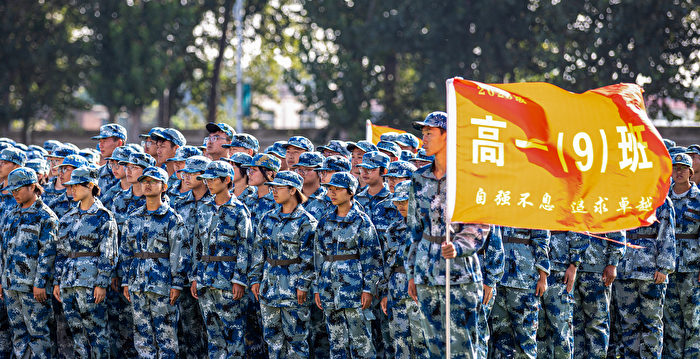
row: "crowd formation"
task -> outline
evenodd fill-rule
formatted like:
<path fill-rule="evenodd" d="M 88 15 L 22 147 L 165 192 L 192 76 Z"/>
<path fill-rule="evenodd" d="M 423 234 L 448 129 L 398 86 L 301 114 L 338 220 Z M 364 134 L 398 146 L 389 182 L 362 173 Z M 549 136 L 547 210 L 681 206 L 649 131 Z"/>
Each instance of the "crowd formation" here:
<path fill-rule="evenodd" d="M 445 358 L 446 280 L 450 281 L 451 352 L 454 358 L 700 358 L 700 191 L 696 185 L 700 173 L 700 146 L 680 147 L 665 139 L 673 164 L 671 189 L 652 226 L 617 232 L 590 234 L 459 223 L 445 224 L 446 114 L 435 111 L 413 125 L 422 133 L 423 147 L 412 133 L 386 133 L 379 143 L 332 141 L 320 148 L 301 135 L 260 150 L 258 140 L 223 123 L 209 123 L 203 146 L 191 146 L 177 129 L 156 127 L 141 136 L 141 144 L 128 143 L 125 129 L 116 123 L 101 126 L 96 151 L 52 140 L 36 147 L 0 138 L 0 358 L 103 357 L 184 358 Z M 450 279 L 445 276 L 446 259 L 450 259 Z M 445 242 L 447 228 L 452 241 Z"/>

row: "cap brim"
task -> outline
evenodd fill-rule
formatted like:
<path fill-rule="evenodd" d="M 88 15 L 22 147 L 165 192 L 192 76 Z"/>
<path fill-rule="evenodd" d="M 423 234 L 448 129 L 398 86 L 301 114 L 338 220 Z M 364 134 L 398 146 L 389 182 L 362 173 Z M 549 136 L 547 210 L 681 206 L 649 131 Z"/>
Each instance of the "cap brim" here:
<path fill-rule="evenodd" d="M 166 162 L 177 162 L 186 161 L 186 158 L 180 157 L 174 157 L 166 160 Z"/>
<path fill-rule="evenodd" d="M 107 138 L 107 136 L 99 135 L 91 137 L 91 139 L 96 140 Z"/>
<path fill-rule="evenodd" d="M 357 167 L 360 167 L 368 169 L 373 169 L 381 167 L 379 166 L 374 166 L 366 164 L 360 163 L 362 164 L 358 164 Z"/>
<path fill-rule="evenodd" d="M 410 198 L 408 197 L 394 197 L 390 200 L 393 202 L 404 201 L 406 201 Z"/>
<path fill-rule="evenodd" d="M 83 181 L 75 181 L 71 180 L 63 184 L 65 186 L 71 185 L 75 185 L 83 183 L 87 183 L 91 181 L 81 182 Z"/>
<path fill-rule="evenodd" d="M 270 186 L 290 186 L 289 184 L 285 183 L 278 182 L 272 181 L 270 182 L 266 182 L 263 184 Z"/>
<path fill-rule="evenodd" d="M 212 179 L 219 178 L 219 177 L 214 175 L 208 174 L 203 174 L 196 177 L 199 180 L 208 179 Z"/>
<path fill-rule="evenodd" d="M 167 181 L 162 181 L 164 180 L 148 175 L 142 175 L 138 177 L 137 181 L 141 182 L 143 179 L 147 178 L 151 178 L 161 182 L 167 183 Z"/>

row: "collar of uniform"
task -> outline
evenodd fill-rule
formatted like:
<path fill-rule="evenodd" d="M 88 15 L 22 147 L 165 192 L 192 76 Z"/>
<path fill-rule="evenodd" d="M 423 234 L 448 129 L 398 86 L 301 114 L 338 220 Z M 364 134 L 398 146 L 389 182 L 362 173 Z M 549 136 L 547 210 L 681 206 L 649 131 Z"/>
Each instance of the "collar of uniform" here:
<path fill-rule="evenodd" d="M 37 200 L 29 207 L 25 209 L 18 206 L 20 212 L 25 213 L 36 213 L 42 207 L 44 203 L 42 199 L 41 198 L 37 198 Z"/>
<path fill-rule="evenodd" d="M 163 202 L 161 206 L 155 211 L 151 212 L 147 210 L 147 205 L 145 204 L 141 207 L 143 215 L 144 214 L 151 214 L 157 216 L 161 216 L 165 215 L 168 211 L 170 207 L 168 203 L 164 202 Z"/>
<path fill-rule="evenodd" d="M 321 199 L 326 195 L 327 191 L 325 187 L 324 186 L 320 186 L 314 193 L 309 196 L 309 199 L 313 199 L 311 198 L 317 199 Z"/>
<path fill-rule="evenodd" d="M 280 219 L 283 218 L 281 217 L 294 219 L 302 217 L 303 213 L 303 204 L 299 204 L 295 207 L 294 211 L 288 214 L 283 214 L 282 211 L 282 206 L 278 206 L 271 212 L 271 216 L 276 219 Z"/>
<path fill-rule="evenodd" d="M 110 167 L 106 164 L 105 164 L 99 168 L 98 177 L 101 178 L 111 176 L 109 177 L 113 176 L 113 174 Z"/>
<path fill-rule="evenodd" d="M 391 194 L 391 193 L 387 184 L 385 183 L 384 182 L 382 190 L 375 195 L 374 197 L 382 198 L 386 198 L 390 196 Z"/>
<path fill-rule="evenodd" d="M 334 209 L 328 217 L 329 220 L 337 222 L 350 223 L 355 222 L 359 216 L 360 208 L 359 202 L 358 204 L 354 199 L 349 212 L 345 217 L 337 217 L 337 210 Z"/>
<path fill-rule="evenodd" d="M 416 170 L 414 173 L 418 173 L 422 176 L 426 178 L 431 179 L 436 181 L 440 180 L 435 176 L 433 172 L 435 164 L 436 163 L 432 163 L 432 164 L 424 166 Z"/>

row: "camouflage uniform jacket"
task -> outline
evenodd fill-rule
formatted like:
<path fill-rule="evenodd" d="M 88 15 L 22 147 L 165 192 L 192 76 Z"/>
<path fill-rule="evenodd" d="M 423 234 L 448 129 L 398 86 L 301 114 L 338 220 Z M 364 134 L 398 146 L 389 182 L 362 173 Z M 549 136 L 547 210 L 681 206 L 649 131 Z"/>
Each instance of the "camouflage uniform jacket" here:
<path fill-rule="evenodd" d="M 250 197 L 257 198 L 257 187 L 253 186 L 247 186 L 243 191 L 239 197 L 238 195 L 238 199 L 247 206 Z"/>
<path fill-rule="evenodd" d="M 638 245 L 644 248 L 631 248 L 627 250 L 619 265 L 618 274 L 620 279 L 631 279 L 653 281 L 655 272 L 658 271 L 667 275 L 674 271 L 676 254 L 675 225 L 675 216 L 672 201 L 667 197 L 663 205 L 656 209 L 656 214 L 658 221 L 647 227 L 640 227 L 626 232 L 627 241 L 631 244 Z"/>
<path fill-rule="evenodd" d="M 501 227 L 495 226 L 490 232 L 485 243 L 483 248 L 477 252 L 483 276 L 483 284 L 493 288 L 500 282 L 504 274 L 505 259 L 505 255 L 501 233 Z"/>
<path fill-rule="evenodd" d="M 0 270 L 2 274 L 2 288 L 6 289 L 24 292 L 32 292 L 32 287 L 45 288 L 52 286 L 52 280 L 56 253 L 57 217 L 41 199 L 37 199 L 37 201 L 29 207 L 24 209 L 17 205 L 7 213 L 3 221 L 1 237 L 2 238 Z"/>
<path fill-rule="evenodd" d="M 541 230 L 507 227 L 501 227 L 501 233 L 505 255 L 504 274 L 499 285 L 508 287 L 535 291 L 539 275 L 539 271 L 542 271 L 548 275 L 550 271 L 549 248 L 550 232 L 546 230 Z"/>
<path fill-rule="evenodd" d="M 118 246 L 117 237 L 117 225 L 112 215 L 97 198 L 92 206 L 86 211 L 81 210 L 77 205 L 59 220 L 58 233 L 57 252 L 55 268 L 56 272 L 54 285 L 59 285 L 63 288 L 80 287 L 92 288 L 96 286 L 104 288 L 109 286 L 111 277 L 116 267 Z M 86 256 L 74 256 L 80 253 Z"/>
<path fill-rule="evenodd" d="M 609 265 L 618 266 L 621 259 L 625 252 L 625 245 L 620 243 L 625 243 L 626 240 L 624 231 L 611 232 L 599 234 L 592 236 L 586 234 L 575 232 L 570 232 L 571 240 L 589 240 L 589 245 L 582 254 L 581 261 L 578 271 L 583 272 L 602 273 L 603 269 Z M 596 237 L 606 237 L 617 242 L 614 242 Z M 574 238 L 581 236 L 585 238 Z"/>
<path fill-rule="evenodd" d="M 700 270 L 700 240 L 699 236 L 700 218 L 700 190 L 695 184 L 691 182 L 691 187 L 689 191 L 681 197 L 671 195 L 675 212 L 675 225 L 676 253 L 676 272 L 681 273 L 698 273 Z M 672 188 L 669 193 L 672 193 Z"/>
<path fill-rule="evenodd" d="M 112 187 L 118 184 L 120 180 L 114 177 L 113 173 L 110 167 L 106 164 L 99 168 L 98 177 L 98 185 L 101 190 L 101 193 L 105 193 Z"/>
<path fill-rule="evenodd" d="M 51 207 L 52 202 L 56 200 L 65 190 L 57 190 L 55 187 L 57 179 L 58 178 L 54 177 L 44 186 L 44 192 L 42 196 L 42 200 L 43 200 L 45 204 L 49 205 Z"/>
<path fill-rule="evenodd" d="M 248 280 L 247 276 L 250 256 L 249 251 L 253 231 L 248 210 L 239 200 L 232 196 L 230 200 L 217 208 L 213 199 L 207 203 L 202 212 L 208 212 L 202 217 L 205 222 L 210 217 L 209 226 L 205 228 L 200 222 L 198 232 L 200 236 L 202 252 L 198 253 L 199 261 L 191 278 L 197 281 L 198 288 L 209 287 L 230 291 L 233 283 L 248 287 Z M 220 257 L 229 257 L 224 260 L 206 261 L 203 256 Z"/>
<path fill-rule="evenodd" d="M 110 211 L 113 207 L 114 200 L 119 193 L 123 191 L 119 182 L 116 183 L 116 184 L 108 188 L 106 191 L 104 190 L 101 191 L 100 200 L 105 208 L 109 209 Z"/>
<path fill-rule="evenodd" d="M 392 301 L 398 301 L 408 298 L 408 281 L 406 276 L 404 263 L 406 243 L 408 236 L 406 220 L 402 217 L 390 223 L 386 231 L 379 235 L 380 241 L 384 243 L 383 247 L 385 260 L 383 277 L 380 281 L 379 289 L 380 297 L 387 297 Z"/>
<path fill-rule="evenodd" d="M 173 174 L 169 176 L 167 183 L 168 189 L 168 194 L 173 194 L 172 190 L 177 189 L 176 192 L 180 193 L 179 192 L 179 188 L 181 181 L 177 176 L 175 171 Z"/>
<path fill-rule="evenodd" d="M 336 309 L 353 308 L 359 308 L 361 295 L 364 292 L 377 296 L 377 285 L 382 276 L 381 259 L 381 251 L 376 231 L 367 214 L 361 211 L 356 203 L 353 203 L 351 209 L 345 217 L 339 217 L 335 211 L 329 213 L 320 220 L 316 229 L 314 246 L 317 258 L 325 258 L 316 271 L 313 293 L 319 293 L 321 300 L 325 307 L 331 306 Z M 351 260 L 334 260 L 325 256 L 352 256 Z"/>
<path fill-rule="evenodd" d="M 304 209 L 302 205 L 298 205 L 292 213 L 282 213 L 281 206 L 264 214 L 257 228 L 253 251 L 252 267 L 249 280 L 251 284 L 260 283 L 260 300 L 269 306 L 280 307 L 298 307 L 296 289 L 309 293 L 314 274 L 313 251 L 314 236 L 317 222 L 313 216 Z M 280 265 L 273 263 L 278 260 L 287 261 L 296 261 L 295 263 Z"/>
<path fill-rule="evenodd" d="M 367 186 L 355 196 L 355 200 L 364 208 L 365 213 L 369 214 L 373 212 L 374 208 L 381 202 L 391 197 L 391 193 L 387 184 L 385 182 L 382 189 L 378 193 L 373 196 L 369 194 L 369 186 Z"/>
<path fill-rule="evenodd" d="M 67 191 L 64 190 L 60 196 L 58 197 L 49 205 L 59 219 L 63 217 L 69 211 L 77 206 L 77 202 L 73 201 L 72 197 L 67 197 Z"/>
<path fill-rule="evenodd" d="M 550 263 L 552 271 L 565 272 L 571 263 L 578 267 L 581 262 L 581 255 L 585 252 L 589 245 L 589 236 L 577 235 L 573 232 L 563 231 L 552 231 L 550 238 Z"/>
<path fill-rule="evenodd" d="M 129 216 L 129 214 L 138 208 L 144 206 L 146 202 L 144 196 L 137 197 L 133 195 L 132 187 L 126 190 L 120 190 L 113 198 L 111 211 L 114 216 L 120 231 L 123 231 L 123 226 Z"/>
<path fill-rule="evenodd" d="M 168 204 L 165 203 L 153 212 L 148 211 L 145 205 L 132 212 L 122 228 L 119 258 L 120 273 L 126 273 L 122 286 L 129 286 L 130 291 L 150 292 L 161 295 L 168 296 L 171 289 L 182 289 L 186 275 L 184 269 L 187 259 L 182 257 L 181 249 L 184 236 L 184 227 L 182 219 Z M 143 255 L 158 255 L 158 258 L 150 258 Z"/>
<path fill-rule="evenodd" d="M 330 211 L 334 209 L 334 207 L 327 195 L 327 191 L 325 187 L 321 186 L 314 193 L 308 197 L 308 200 L 304 204 L 304 209 L 310 213 L 316 220 L 318 220 Z"/>
<path fill-rule="evenodd" d="M 257 193 L 246 198 L 247 202 L 244 203 L 250 213 L 250 217 L 251 223 L 253 227 L 253 232 L 257 229 L 260 219 L 265 213 L 273 209 L 278 206 L 274 199 L 272 192 L 271 191 L 263 197 L 258 198 Z M 253 239 L 255 234 L 254 232 L 249 244 L 252 248 L 252 237 Z"/>
<path fill-rule="evenodd" d="M 442 256 L 441 241 L 444 241 L 446 227 L 444 213 L 446 202 L 446 178 L 437 179 L 433 173 L 431 164 L 415 171 L 411 179 L 412 186 L 409 193 L 407 222 L 409 230 L 408 253 L 406 262 L 408 279 L 414 279 L 415 284 L 434 285 L 445 285 L 445 260 Z M 461 284 L 483 281 L 479 262 L 476 252 L 481 248 L 491 229 L 489 225 L 454 223 L 450 226 L 451 240 L 456 250 L 456 258 L 450 261 L 451 269 L 451 284 Z"/>
<path fill-rule="evenodd" d="M 193 269 L 198 265 L 202 250 L 200 239 L 200 235 L 206 235 L 211 217 L 210 215 L 207 220 L 202 219 L 207 213 L 206 209 L 209 201 L 213 200 L 213 196 L 207 191 L 204 196 L 197 201 L 192 191 L 189 191 L 184 195 L 173 201 L 173 207 L 182 218 L 184 222 L 185 234 L 182 247 L 182 251 L 187 254 L 190 259 L 187 263 L 188 265 L 185 269 L 188 274 L 188 283 L 192 278 Z M 206 221 L 207 228 L 198 235 L 198 223 Z"/>

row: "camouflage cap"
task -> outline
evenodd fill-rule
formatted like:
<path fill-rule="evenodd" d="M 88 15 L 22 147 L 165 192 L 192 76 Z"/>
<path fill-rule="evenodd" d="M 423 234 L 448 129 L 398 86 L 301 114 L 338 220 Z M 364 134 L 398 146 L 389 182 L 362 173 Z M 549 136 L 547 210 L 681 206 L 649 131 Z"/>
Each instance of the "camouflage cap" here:
<path fill-rule="evenodd" d="M 273 181 L 264 183 L 269 186 L 289 186 L 295 188 L 301 192 L 303 185 L 303 178 L 298 174 L 292 171 L 281 171 L 276 174 Z"/>
<path fill-rule="evenodd" d="M 358 167 L 362 167 L 368 169 L 383 168 L 387 168 L 390 162 L 390 158 L 385 154 L 378 151 L 372 151 L 364 154 L 362 161 L 362 163 L 358 164 Z"/>
<path fill-rule="evenodd" d="M 434 160 L 434 155 L 428 156 L 427 157 L 425 149 L 420 149 L 416 154 L 416 156 L 412 159 L 409 161 L 420 161 L 433 162 Z"/>
<path fill-rule="evenodd" d="M 266 153 L 273 154 L 279 157 L 284 158 L 286 155 L 286 147 L 283 146 L 287 143 L 284 141 L 276 141 L 276 142 L 266 148 L 264 152 Z"/>
<path fill-rule="evenodd" d="M 85 148 L 87 149 L 81 149 L 78 154 L 79 155 L 86 159 L 89 163 L 97 164 L 99 160 L 99 156 L 100 154 L 95 151 L 96 150 Z"/>
<path fill-rule="evenodd" d="M 76 154 L 79 152 L 72 148 L 63 144 L 56 146 L 50 155 L 46 156 L 48 157 L 59 158 L 66 158 L 64 157 L 71 155 Z"/>
<path fill-rule="evenodd" d="M 230 144 L 225 144 L 221 146 L 225 148 L 240 147 L 250 149 L 256 152 L 259 150 L 259 142 L 256 137 L 245 133 L 235 134 Z"/>
<path fill-rule="evenodd" d="M 308 167 L 318 167 L 322 165 L 324 158 L 322 155 L 316 152 L 304 152 L 299 157 L 299 162 L 291 167 L 301 167 L 299 166 Z"/>
<path fill-rule="evenodd" d="M 62 143 L 56 140 L 48 140 L 43 143 L 43 147 L 46 151 L 50 153 L 53 152 L 54 148 L 57 146 L 63 145 L 62 144 Z"/>
<path fill-rule="evenodd" d="M 680 164 L 685 166 L 692 167 L 692 159 L 688 154 L 682 153 L 677 153 L 679 154 L 675 154 L 672 161 L 672 165 Z"/>
<path fill-rule="evenodd" d="M 378 141 L 377 146 L 378 150 L 387 152 L 391 154 L 392 156 L 397 157 L 400 155 L 401 149 L 396 143 L 388 141 Z"/>
<path fill-rule="evenodd" d="M 352 194 L 356 192 L 358 185 L 358 181 L 353 175 L 348 172 L 335 172 L 331 177 L 330 181 L 321 185 L 326 186 L 326 187 L 330 186 L 349 189 Z"/>
<path fill-rule="evenodd" d="M 17 148 L 5 148 L 0 153 L 0 160 L 14 163 L 20 166 L 24 166 L 27 160 L 27 158 L 24 152 Z"/>
<path fill-rule="evenodd" d="M 675 146 L 671 148 L 668 151 L 671 157 L 675 156 L 674 155 L 687 152 L 687 148 L 685 147 L 679 146 Z"/>
<path fill-rule="evenodd" d="M 370 142 L 368 141 L 362 140 L 355 143 L 356 142 L 348 142 L 346 149 L 351 152 L 356 148 L 357 148 L 366 153 L 374 151 L 378 151 L 378 150 L 377 146 Z"/>
<path fill-rule="evenodd" d="M 393 194 L 391 200 L 395 202 L 400 201 L 406 201 L 409 199 L 409 195 L 411 184 L 411 180 L 402 181 L 395 185 Z"/>
<path fill-rule="evenodd" d="M 337 140 L 331 140 L 327 145 L 318 147 L 317 151 L 318 150 L 322 151 L 323 150 L 327 150 L 338 153 L 342 156 L 350 156 L 350 153 L 347 148 L 347 144 L 343 141 Z"/>
<path fill-rule="evenodd" d="M 168 162 L 173 162 L 186 161 L 187 158 L 194 156 L 202 156 L 202 151 L 198 148 L 194 146 L 180 146 L 176 151 L 175 157 L 170 158 L 165 161 Z"/>
<path fill-rule="evenodd" d="M 380 136 L 380 141 L 387 141 L 392 142 L 396 141 L 399 135 L 399 133 L 391 131 L 390 132 L 386 132 L 381 135 Z"/>
<path fill-rule="evenodd" d="M 273 155 L 267 154 L 256 154 L 251 160 L 248 164 L 242 165 L 245 167 L 260 167 L 265 168 L 271 170 L 275 172 L 279 171 L 281 164 L 281 160 Z"/>
<path fill-rule="evenodd" d="M 156 165 L 156 160 L 150 155 L 145 153 L 135 152 L 129 155 L 129 159 L 125 161 L 120 162 L 120 164 L 130 164 L 137 165 L 144 168 L 150 167 Z"/>
<path fill-rule="evenodd" d="M 164 169 L 154 166 L 149 166 L 143 170 L 142 175 L 138 177 L 138 181 L 141 182 L 147 178 L 151 178 L 156 180 L 162 182 L 167 185 L 168 174 Z"/>
<path fill-rule="evenodd" d="M 688 146 L 686 152 L 688 154 L 695 154 L 700 155 L 700 145 L 695 144 L 691 144 L 693 145 Z"/>
<path fill-rule="evenodd" d="M 45 156 L 49 153 L 47 150 L 40 146 L 36 145 L 32 145 L 28 146 L 28 151 L 37 151 L 41 153 L 43 155 L 41 156 Z"/>
<path fill-rule="evenodd" d="M 184 136 L 181 132 L 176 129 L 172 128 L 166 128 L 159 132 L 151 135 L 152 138 L 157 141 L 160 140 L 164 140 L 169 141 L 178 146 L 182 146 L 186 145 L 186 140 Z"/>
<path fill-rule="evenodd" d="M 190 173 L 203 172 L 205 171 L 207 167 L 212 161 L 208 158 L 204 156 L 199 155 L 195 155 L 190 157 L 185 160 L 185 168 L 181 169 L 180 172 Z"/>
<path fill-rule="evenodd" d="M 38 151 L 33 149 L 31 149 L 27 151 L 26 150 L 25 155 L 28 161 L 34 159 L 43 159 L 44 157 L 41 152 Z"/>
<path fill-rule="evenodd" d="M 73 154 L 65 157 L 60 165 L 59 165 L 55 167 L 71 166 L 76 168 L 84 166 L 88 166 L 89 162 L 82 156 L 75 154 Z"/>
<path fill-rule="evenodd" d="M 211 161 L 207 166 L 203 174 L 196 177 L 199 180 L 208 179 L 212 179 L 224 177 L 234 177 L 234 170 L 232 166 L 227 162 L 218 160 L 216 161 Z"/>
<path fill-rule="evenodd" d="M 207 131 L 210 133 L 219 132 L 219 131 L 224 132 L 230 139 L 234 139 L 233 138 L 236 133 L 236 132 L 233 128 L 233 127 L 225 123 L 208 123 L 206 126 Z"/>
<path fill-rule="evenodd" d="M 410 160 L 415 158 L 415 154 L 413 152 L 406 150 L 402 150 L 399 156 L 399 160 L 404 161 L 410 161 Z"/>
<path fill-rule="evenodd" d="M 48 162 L 44 159 L 40 158 L 36 158 L 34 159 L 28 160 L 24 166 L 32 169 L 38 174 L 48 174 L 49 172 L 49 166 Z"/>
<path fill-rule="evenodd" d="M 121 146 L 116 148 L 115 148 L 113 152 L 112 151 L 112 156 L 106 158 L 106 160 L 113 160 L 119 162 L 124 162 L 128 161 L 131 154 L 135 152 L 131 147 L 127 146 Z"/>
<path fill-rule="evenodd" d="M 149 138 L 155 136 L 153 135 L 157 135 L 165 129 L 161 127 L 154 127 L 150 129 L 150 131 L 146 134 L 140 134 L 139 137 L 142 138 Z"/>
<path fill-rule="evenodd" d="M 413 127 L 421 131 L 424 127 L 432 127 L 441 128 L 446 130 L 447 114 L 441 111 L 436 111 L 427 115 L 423 121 L 417 121 L 413 122 Z"/>
<path fill-rule="evenodd" d="M 345 172 L 349 172 L 351 169 L 351 163 L 349 159 L 345 157 L 341 156 L 333 155 L 335 156 L 330 156 L 324 159 L 323 163 L 321 166 L 314 169 L 316 171 L 322 171 Z"/>
<path fill-rule="evenodd" d="M 419 147 L 419 143 L 420 143 L 419 139 L 414 135 L 410 133 L 400 133 L 395 141 L 398 145 L 404 146 L 408 146 L 415 149 Z"/>
<path fill-rule="evenodd" d="M 16 143 L 15 142 L 14 147 L 24 152 L 25 152 L 29 149 L 28 148 L 25 144 L 20 143 Z"/>
<path fill-rule="evenodd" d="M 100 127 L 100 131 L 99 135 L 91 137 L 94 140 L 104 139 L 106 138 L 115 137 L 126 141 L 127 137 L 127 130 L 123 126 L 118 124 L 113 123 L 111 124 L 107 124 Z"/>
<path fill-rule="evenodd" d="M 668 151 L 671 148 L 676 146 L 676 142 L 670 139 L 664 139 L 662 140 Z"/>
<path fill-rule="evenodd" d="M 11 171 L 8 177 L 7 182 L 7 186 L 1 190 L 4 191 L 13 191 L 21 187 L 39 182 L 36 173 L 33 169 L 26 167 L 20 167 Z"/>
<path fill-rule="evenodd" d="M 284 145 L 285 148 L 288 148 L 290 146 L 296 147 L 304 150 L 309 152 L 314 151 L 314 146 L 312 142 L 307 138 L 303 136 L 293 136 L 289 138 L 289 139 Z"/>
<path fill-rule="evenodd" d="M 232 163 L 234 163 L 238 165 L 246 165 L 250 163 L 253 157 L 246 153 L 240 152 L 238 152 L 233 154 L 230 158 L 222 158 L 222 159 Z"/>
<path fill-rule="evenodd" d="M 84 167 L 79 167 L 73 170 L 71 174 L 70 180 L 63 185 L 73 185 L 85 183 L 92 183 L 98 186 L 98 170 L 94 168 L 83 166 Z"/>
<path fill-rule="evenodd" d="M 412 176 L 413 172 L 417 170 L 416 166 L 415 166 L 409 162 L 403 161 L 396 161 L 389 164 L 387 173 L 382 176 L 387 177 L 402 177 L 406 178 Z"/>

